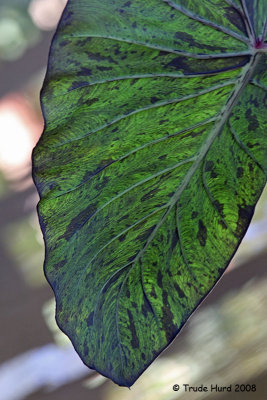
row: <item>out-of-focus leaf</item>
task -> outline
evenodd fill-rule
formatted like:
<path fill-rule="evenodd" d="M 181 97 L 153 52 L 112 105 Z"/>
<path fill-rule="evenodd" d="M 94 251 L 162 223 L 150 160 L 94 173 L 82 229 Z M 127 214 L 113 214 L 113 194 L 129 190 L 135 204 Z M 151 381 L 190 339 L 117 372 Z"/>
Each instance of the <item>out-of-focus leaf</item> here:
<path fill-rule="evenodd" d="M 20 7 L 11 7 L 11 4 L 7 2 L 6 4 L 0 4 L 0 59 L 10 61 L 15 60 L 22 56 L 27 49 L 28 48 L 36 44 L 40 38 L 40 34 L 39 31 L 32 22 L 27 12 L 25 5 L 21 4 Z"/>
<path fill-rule="evenodd" d="M 8 225 L 5 230 L 5 235 L 3 239 L 10 253 L 14 258 L 20 269 L 20 272 L 27 284 L 34 287 L 42 286 L 45 282 L 42 271 L 40 267 L 40 263 L 43 258 L 44 254 L 43 246 L 40 242 L 38 226 L 34 214 L 29 217 L 21 221 Z M 12 236 L 12 242 L 10 239 Z"/>

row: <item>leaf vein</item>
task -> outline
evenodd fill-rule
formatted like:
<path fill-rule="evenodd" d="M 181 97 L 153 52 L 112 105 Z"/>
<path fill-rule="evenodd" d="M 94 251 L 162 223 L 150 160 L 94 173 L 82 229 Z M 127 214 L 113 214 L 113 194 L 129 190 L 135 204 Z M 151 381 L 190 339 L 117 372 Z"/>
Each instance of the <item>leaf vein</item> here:
<path fill-rule="evenodd" d="M 248 155 L 261 170 L 267 178 L 267 174 L 262 166 L 259 162 L 249 150 L 245 144 L 243 142 L 233 127 L 229 119 L 228 124 L 229 128 L 232 135 L 232 136 L 241 149 Z"/>
<path fill-rule="evenodd" d="M 225 108 L 222 112 L 215 125 L 213 129 L 207 139 L 204 143 L 194 163 L 185 176 L 183 181 L 169 202 L 169 207 L 150 235 L 144 247 L 140 251 L 133 262 L 136 263 L 143 254 L 148 246 L 154 238 L 158 230 L 163 223 L 167 217 L 173 206 L 178 200 L 194 174 L 209 150 L 215 139 L 219 135 L 226 123 L 236 102 L 240 96 L 244 87 L 248 83 L 251 76 L 258 62 L 259 58 L 256 54 L 251 60 L 249 64 L 243 69 L 243 74 L 237 82 L 235 87 L 233 91 L 230 95 L 226 103 Z"/>
<path fill-rule="evenodd" d="M 81 85 L 62 93 L 55 95 L 53 95 L 53 98 L 55 98 L 63 96 L 68 94 L 76 90 L 77 90 L 96 85 L 126 80 L 139 79 L 155 78 L 159 77 L 168 78 L 184 78 L 182 79 L 191 78 L 198 78 L 201 76 L 214 75 L 219 73 L 222 71 L 218 71 L 214 72 L 208 72 L 210 73 L 205 72 L 201 73 L 201 72 L 193 74 L 190 73 L 186 74 L 164 73 L 153 73 L 149 74 L 131 75 L 118 77 L 114 77 L 109 79 L 102 80 L 91 82 L 83 82 L 86 84 Z M 240 68 L 239 66 L 236 68 Z"/>
<path fill-rule="evenodd" d="M 142 185 L 144 183 L 146 183 L 151 180 L 167 172 L 168 172 L 195 160 L 195 157 L 191 157 L 178 163 L 171 167 L 166 168 L 163 170 L 154 174 L 149 176 L 149 177 L 142 180 L 131 186 L 112 198 L 112 199 L 107 202 L 102 206 L 96 210 L 94 214 L 90 215 L 90 217 L 85 220 L 83 224 L 79 227 L 79 229 L 74 232 L 71 240 L 73 240 L 74 236 L 75 235 L 81 230 L 83 226 L 85 226 L 88 221 L 94 217 L 102 210 L 116 200 L 135 188 Z"/>
<path fill-rule="evenodd" d="M 257 87 L 263 89 L 261 90 L 267 91 L 267 86 L 266 86 L 259 82 L 254 79 L 249 82 L 249 83 Z"/>
<path fill-rule="evenodd" d="M 56 196 L 50 197 L 48 198 L 51 199 L 58 198 L 62 196 L 72 192 L 78 189 L 85 184 L 95 177 L 98 174 L 114 163 L 119 162 L 125 159 L 131 155 L 136 153 L 141 150 L 150 146 L 158 143 L 163 142 L 171 138 L 175 137 L 184 133 L 189 132 L 199 127 L 204 126 L 216 120 L 216 116 L 215 116 L 203 121 L 202 121 L 187 128 L 181 130 L 172 134 L 163 137 L 150 142 L 145 143 L 145 144 L 129 152 L 115 160 L 107 164 L 100 169 L 98 170 L 94 173 L 87 179 L 82 182 L 78 185 L 70 190 L 60 194 Z"/>
<path fill-rule="evenodd" d="M 116 240 L 118 239 L 126 233 L 127 233 L 132 229 L 149 218 L 151 217 L 158 212 L 166 208 L 167 206 L 167 204 L 165 204 L 159 207 L 155 210 L 136 221 L 136 222 L 125 229 L 111 239 L 103 246 L 99 249 L 88 263 L 89 264 L 91 264 L 97 257 L 101 252 Z"/>
<path fill-rule="evenodd" d="M 140 108 L 118 117 L 89 132 L 88 132 L 83 136 L 77 137 L 54 147 L 58 148 L 75 141 L 83 139 L 91 134 L 96 133 L 124 119 L 137 114 L 141 112 L 165 106 L 172 104 L 179 103 L 204 95 L 216 90 L 235 84 L 235 80 L 230 80 L 225 82 L 218 85 L 212 86 L 210 88 L 202 90 L 196 93 L 190 94 L 182 97 L 169 100 L 166 100 L 144 106 Z"/>
<path fill-rule="evenodd" d="M 162 1 L 166 3 L 183 14 L 194 20 L 204 24 L 205 25 L 215 29 L 216 30 L 228 35 L 234 38 L 247 44 L 250 44 L 249 40 L 244 36 L 240 35 L 237 33 L 229 29 L 215 23 L 202 17 L 201 17 L 185 8 L 185 7 L 180 6 L 170 0 L 164 0 Z"/>
<path fill-rule="evenodd" d="M 141 275 L 141 285 L 144 296 L 148 303 L 155 318 L 157 324 L 159 328 L 160 331 L 162 328 L 155 310 L 146 292 L 145 287 L 144 279 L 143 274 L 143 265 L 142 260 L 140 260 L 139 267 Z"/>
<path fill-rule="evenodd" d="M 219 209 L 214 198 L 211 193 L 206 181 L 204 170 L 206 164 L 206 160 L 203 161 L 201 171 L 202 182 L 205 192 L 212 205 L 219 215 L 221 219 L 224 223 L 227 229 L 235 236 L 234 232 L 233 231 L 229 226 L 223 214 Z"/>
<path fill-rule="evenodd" d="M 215 53 L 217 54 L 212 53 L 208 54 L 198 53 L 192 53 L 183 51 L 175 50 L 161 46 L 153 45 L 150 43 L 139 42 L 128 39 L 117 38 L 113 36 L 93 35 L 92 34 L 88 35 L 84 35 L 78 34 L 80 35 L 66 35 L 63 37 L 67 39 L 76 38 L 82 38 L 84 37 L 109 39 L 142 46 L 148 48 L 169 53 L 171 53 L 197 59 L 210 59 L 227 58 L 239 56 L 243 56 L 252 55 L 251 50 L 235 52 L 223 53 Z"/>
<path fill-rule="evenodd" d="M 243 12 L 243 16 L 245 24 L 247 28 L 247 29 L 251 44 L 252 44 L 255 42 L 256 36 L 254 29 L 252 25 L 251 21 L 246 4 L 244 0 L 239 0 L 241 1 L 241 5 Z"/>
<path fill-rule="evenodd" d="M 267 32 L 267 19 L 266 17 L 265 22 L 263 27 L 263 31 L 261 35 L 261 41 L 264 42 L 265 40 L 265 39 Z"/>
<path fill-rule="evenodd" d="M 179 243 L 182 257 L 184 261 L 190 275 L 193 279 L 195 281 L 197 281 L 196 277 L 191 266 L 190 265 L 184 249 L 180 231 L 180 222 L 178 210 L 178 204 L 177 204 L 175 212 L 176 222 L 176 227 L 178 238 Z"/>

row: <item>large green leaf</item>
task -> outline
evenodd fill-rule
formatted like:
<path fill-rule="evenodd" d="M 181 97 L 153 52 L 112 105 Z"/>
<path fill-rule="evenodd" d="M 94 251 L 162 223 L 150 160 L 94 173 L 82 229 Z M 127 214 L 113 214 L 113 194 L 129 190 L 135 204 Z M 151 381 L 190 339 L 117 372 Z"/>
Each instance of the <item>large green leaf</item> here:
<path fill-rule="evenodd" d="M 267 166 L 266 97 L 267 78 L 266 65 L 266 0 L 178 0 L 174 1 L 152 0 L 69 0 L 51 47 L 48 69 L 42 93 L 42 105 L 46 128 L 33 154 L 34 180 L 41 197 L 38 210 L 46 245 L 45 273 L 56 295 L 58 324 L 70 338 L 83 361 L 120 385 L 130 386 L 163 349 L 172 341 L 192 312 L 212 288 L 224 271 L 243 237 L 253 214 L 255 205 L 266 182 Z"/>

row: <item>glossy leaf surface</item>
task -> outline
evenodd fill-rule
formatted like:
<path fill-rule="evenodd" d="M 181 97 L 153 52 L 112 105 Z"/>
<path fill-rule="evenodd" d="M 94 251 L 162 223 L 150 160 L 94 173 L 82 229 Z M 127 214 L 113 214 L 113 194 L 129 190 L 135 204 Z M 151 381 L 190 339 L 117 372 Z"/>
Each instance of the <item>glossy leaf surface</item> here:
<path fill-rule="evenodd" d="M 45 272 L 57 299 L 57 322 L 70 338 L 83 361 L 120 385 L 130 386 L 155 358 L 174 338 L 190 315 L 223 273 L 243 237 L 252 217 L 255 205 L 266 182 L 267 164 L 266 97 L 267 78 L 266 65 L 266 1 L 210 0 L 193 1 L 131 0 L 69 0 L 52 44 L 47 73 L 42 93 L 42 104 L 45 121 L 45 130 L 33 154 L 34 180 L 41 197 L 38 210 L 46 245 Z"/>

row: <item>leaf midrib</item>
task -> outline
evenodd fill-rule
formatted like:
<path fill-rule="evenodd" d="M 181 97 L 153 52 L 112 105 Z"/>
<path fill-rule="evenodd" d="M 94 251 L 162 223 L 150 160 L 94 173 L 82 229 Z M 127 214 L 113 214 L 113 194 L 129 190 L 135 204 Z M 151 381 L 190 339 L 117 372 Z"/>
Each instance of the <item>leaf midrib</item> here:
<path fill-rule="evenodd" d="M 205 156 L 213 142 L 220 132 L 225 122 L 230 114 L 233 107 L 238 98 L 241 93 L 239 89 L 245 85 L 253 71 L 249 70 L 253 63 L 252 59 L 243 70 L 243 72 L 240 77 L 233 90 L 229 96 L 226 105 L 235 91 L 238 95 L 233 98 L 231 104 L 225 108 L 225 111 L 218 114 L 217 119 L 221 122 L 216 124 L 205 142 L 199 152 L 199 155 L 192 157 L 164 170 L 156 174 L 157 175 L 184 164 L 186 162 L 195 161 L 185 177 L 178 190 L 179 196 L 175 193 L 168 203 L 165 204 L 151 213 L 145 216 L 113 238 L 98 251 L 89 262 L 88 265 L 90 265 L 100 252 L 103 250 L 115 240 L 123 234 L 126 233 L 135 226 L 155 214 L 162 210 L 167 209 L 150 236 L 156 233 L 159 228 L 164 221 L 174 205 L 178 202 L 178 198 L 185 188 L 193 175 L 199 166 L 204 161 Z M 117 271 L 114 273 L 116 274 L 125 269 L 126 266 L 133 264 L 132 267 L 136 264 L 139 258 L 141 257 L 139 252 L 135 259 L 123 266 Z M 137 185 L 141 185 L 139 182 L 115 197 L 117 198 Z M 146 248 L 152 239 L 149 237 L 145 246 L 141 251 L 144 252 Z M 86 270 L 83 270 L 82 273 L 77 282 L 77 288 L 79 283 Z M 104 204 L 94 215 L 104 208 L 110 201 Z M 247 71 L 249 72 L 249 75 L 245 81 L 245 78 Z M 100 292 L 106 286 L 107 282 L 106 281 Z M 210 119 L 215 120 L 216 116 Z M 87 219 L 83 225 L 88 221 Z M 185 257 L 184 253 L 182 257 Z M 224 120 L 223 115 L 225 115 Z"/>
<path fill-rule="evenodd" d="M 137 256 L 133 263 L 137 262 L 142 255 L 149 244 L 153 239 L 159 228 L 164 221 L 174 205 L 176 204 L 180 197 L 180 196 L 189 183 L 192 177 L 204 159 L 214 141 L 218 136 L 221 132 L 223 128 L 231 113 L 234 106 L 241 94 L 244 88 L 248 82 L 255 68 L 259 61 L 260 55 L 256 53 L 251 59 L 249 63 L 244 67 L 243 66 L 243 71 L 239 79 L 238 79 L 234 89 L 228 98 L 225 105 L 225 109 L 218 115 L 218 121 L 214 127 L 199 151 L 198 156 L 196 156 L 196 160 L 185 176 L 183 181 L 169 202 L 169 207 L 165 214 L 166 214 L 155 228 L 149 237 L 146 244 Z"/>
<path fill-rule="evenodd" d="M 243 71 L 227 101 L 226 102 L 224 110 L 219 114 L 217 123 L 212 130 L 207 139 L 202 146 L 194 163 L 185 176 L 183 181 L 169 202 L 169 205 L 166 211 L 148 238 L 143 248 L 139 252 L 131 263 L 131 266 L 124 279 L 120 287 L 116 303 L 117 303 L 116 312 L 116 328 L 120 353 L 122 350 L 119 331 L 118 318 L 118 313 L 120 296 L 123 287 L 132 269 L 138 262 L 141 259 L 147 248 L 154 238 L 162 224 L 163 224 L 173 207 L 177 202 L 190 181 L 192 177 L 204 159 L 214 141 L 221 132 L 230 116 L 232 110 L 253 73 L 260 59 L 260 53 L 255 53 L 251 58 L 250 62 L 243 68 Z M 121 365 L 123 369 L 122 356 L 121 358 Z M 119 269 L 124 269 L 125 265 Z"/>

